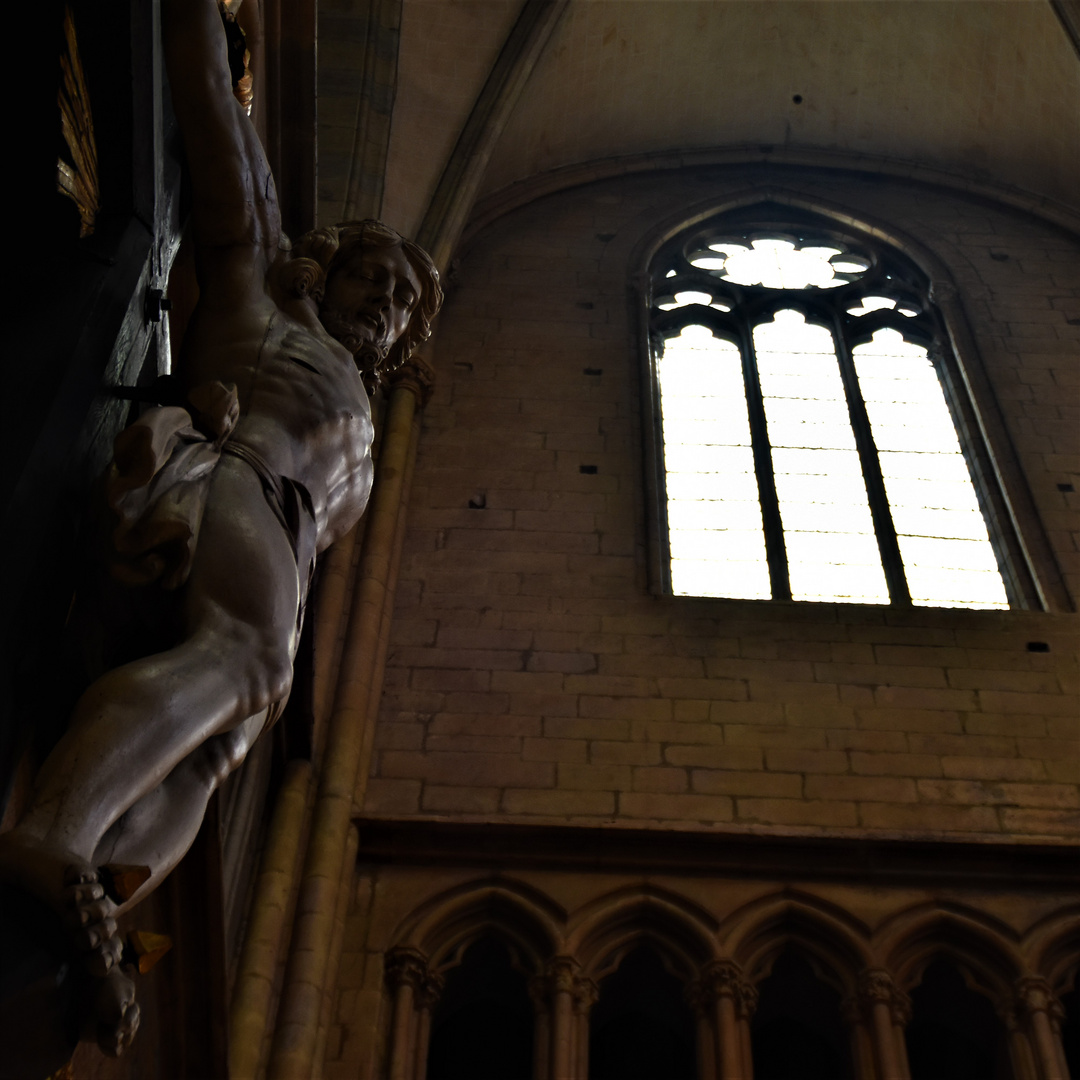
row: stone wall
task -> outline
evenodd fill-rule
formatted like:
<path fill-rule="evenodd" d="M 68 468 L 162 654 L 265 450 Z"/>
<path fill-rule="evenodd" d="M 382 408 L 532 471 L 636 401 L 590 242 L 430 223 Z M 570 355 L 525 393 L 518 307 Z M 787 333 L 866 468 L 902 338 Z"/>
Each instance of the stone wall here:
<path fill-rule="evenodd" d="M 952 277 L 974 339 L 962 361 L 986 387 L 976 390 L 995 452 L 1006 467 L 1013 461 L 1037 512 L 1024 526 L 1040 581 L 1080 584 L 1077 544 L 1078 477 L 1076 393 L 1080 336 L 1080 242 L 1015 209 L 897 180 L 808 171 L 733 169 L 619 177 L 546 197 L 496 221 L 474 240 L 455 269 L 436 344 L 437 390 L 424 415 L 384 695 L 364 808 L 365 815 L 771 831 L 1045 838 L 1074 835 L 1077 824 L 1077 679 L 1072 615 L 1026 611 L 1003 612 L 689 599 L 651 592 L 643 453 L 643 365 L 630 277 L 644 238 L 682 211 L 770 185 L 811 204 L 835 208 L 933 255 Z"/>

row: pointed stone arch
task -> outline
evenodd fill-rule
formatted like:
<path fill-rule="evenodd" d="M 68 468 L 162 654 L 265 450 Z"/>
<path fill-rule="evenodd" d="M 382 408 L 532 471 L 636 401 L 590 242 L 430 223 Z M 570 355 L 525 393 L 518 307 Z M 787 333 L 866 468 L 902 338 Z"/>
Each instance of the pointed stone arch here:
<path fill-rule="evenodd" d="M 1080 904 L 1074 904 L 1053 913 L 1035 924 L 1023 937 L 1022 949 L 1029 970 L 1039 976 L 1046 979 L 1057 995 L 1080 987 Z"/>
<path fill-rule="evenodd" d="M 725 965 L 717 949 L 716 918 L 686 896 L 644 881 L 612 891 L 587 904 L 574 915 L 567 937 L 567 952 L 580 963 L 584 981 L 594 988 L 604 977 L 616 971 L 628 953 L 643 943 L 650 946 L 670 975 L 683 982 L 685 998 L 695 1012 L 699 1061 L 705 1063 L 717 1061 L 719 1033 L 715 1013 L 716 994 L 712 992 L 712 970 Z M 743 1054 L 731 1014 L 726 1044 L 735 1054 Z M 578 1045 L 587 1048 L 588 1031 L 585 1023 L 579 1032 Z M 586 1075 L 587 1059 L 583 1054 L 579 1064 L 579 1075 Z M 701 1075 L 711 1075 L 707 1063 Z"/>
<path fill-rule="evenodd" d="M 538 973 L 558 951 L 565 923 L 565 911 L 545 894 L 521 882 L 501 877 L 490 877 L 462 884 L 428 900 L 406 918 L 394 936 L 395 946 L 415 949 L 424 955 L 433 970 L 454 965 L 468 946 L 482 934 L 490 933 L 502 939 L 518 954 L 523 965 Z"/>
<path fill-rule="evenodd" d="M 512 963 L 532 983 L 543 981 L 563 937 L 566 912 L 542 892 L 516 880 L 494 875 L 460 884 L 423 902 L 399 924 L 383 960 L 386 982 L 391 993 L 390 1074 L 393 1080 L 407 1080 L 427 1059 L 433 1014 L 445 982 L 445 972 L 461 963 L 466 950 L 482 936 L 494 936 L 509 948 Z M 546 1040 L 546 1019 L 538 1011 L 536 1046 Z"/>
<path fill-rule="evenodd" d="M 702 966 L 718 957 L 715 934 L 716 921 L 708 912 L 681 895 L 654 885 L 646 884 L 623 888 L 599 898 L 574 914 L 567 937 L 566 951 L 575 957 L 590 978 L 599 979 L 616 968 L 621 957 L 636 944 L 646 940 L 653 944 L 671 973 L 687 981 L 696 977 Z"/>
<path fill-rule="evenodd" d="M 868 927 L 840 908 L 809 894 L 786 888 L 751 902 L 730 915 L 719 931 L 724 952 L 740 964 L 750 982 L 757 982 L 768 974 L 775 960 L 785 948 L 794 945 L 806 958 L 819 976 L 845 995 L 853 995 L 860 972 L 879 966 L 870 947 Z"/>
<path fill-rule="evenodd" d="M 1063 1058 L 1059 1031 L 1051 1020 L 1053 995 L 1047 980 L 1031 974 L 1020 946 L 1020 933 L 1001 920 L 963 904 L 927 903 L 905 909 L 885 922 L 875 935 L 875 943 L 904 998 L 922 982 L 924 973 L 933 961 L 945 959 L 959 972 L 968 989 L 988 999 L 1005 1026 L 1009 1056 L 1016 1076 L 1055 1076 L 1068 1074 L 1061 1071 Z"/>
<path fill-rule="evenodd" d="M 887 920 L 875 935 L 875 948 L 904 991 L 918 984 L 924 969 L 938 956 L 945 956 L 956 964 L 971 988 L 985 995 L 1002 1007 L 1009 1001 L 1015 981 L 1024 974 L 1025 966 L 1018 947 L 1019 935 L 1001 921 L 965 905 L 929 903 L 909 908 Z"/>

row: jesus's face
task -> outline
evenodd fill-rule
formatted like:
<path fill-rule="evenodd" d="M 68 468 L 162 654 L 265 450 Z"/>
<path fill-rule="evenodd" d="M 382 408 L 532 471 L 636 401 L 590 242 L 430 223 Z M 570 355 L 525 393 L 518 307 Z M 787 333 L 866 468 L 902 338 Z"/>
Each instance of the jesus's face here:
<path fill-rule="evenodd" d="M 328 332 L 354 354 L 375 350 L 382 359 L 405 331 L 421 295 L 421 284 L 402 248 L 398 247 L 360 249 L 349 259 L 333 269 L 328 279 L 320 309 L 320 318 Z"/>

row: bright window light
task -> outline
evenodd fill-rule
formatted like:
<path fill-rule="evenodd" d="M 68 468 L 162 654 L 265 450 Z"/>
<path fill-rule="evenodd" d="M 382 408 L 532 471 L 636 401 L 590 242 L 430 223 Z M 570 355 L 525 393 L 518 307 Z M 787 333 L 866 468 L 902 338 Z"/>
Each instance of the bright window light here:
<path fill-rule="evenodd" d="M 800 289 L 808 287 L 831 288 L 846 283 L 847 278 L 836 277 L 836 268 L 828 260 L 842 253 L 839 248 L 823 246 L 796 249 L 792 242 L 780 239 L 755 239 L 749 247 L 727 244 L 711 244 L 710 250 L 722 253 L 723 259 L 703 256 L 691 261 L 698 267 L 721 270 L 727 280 L 744 285 L 762 285 L 769 288 L 784 289 Z M 856 266 L 853 271 L 858 273 L 861 267 Z"/>
<path fill-rule="evenodd" d="M 871 425 L 913 604 L 924 606 L 1009 607 L 996 559 L 939 380 L 925 349 L 908 343 L 896 330 L 882 329 L 867 343 L 853 349 L 854 362 Z"/>
<path fill-rule="evenodd" d="M 798 600 L 844 600 L 867 603 L 888 603 L 889 598 L 831 331 L 808 323 L 797 311 L 779 311 L 773 322 L 755 327 L 754 343 L 789 567 L 792 598 Z"/>
<path fill-rule="evenodd" d="M 740 352 L 734 344 L 714 338 L 710 329 L 688 325 L 679 337 L 668 340 L 658 366 L 664 422 L 664 450 L 667 473 L 668 516 L 672 590 L 677 594 L 763 599 L 771 597 L 768 567 L 754 465 Z"/>

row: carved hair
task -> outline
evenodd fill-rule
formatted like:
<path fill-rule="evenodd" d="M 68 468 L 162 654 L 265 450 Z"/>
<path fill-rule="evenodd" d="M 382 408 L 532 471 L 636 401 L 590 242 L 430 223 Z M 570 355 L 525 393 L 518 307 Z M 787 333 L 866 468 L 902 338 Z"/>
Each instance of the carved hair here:
<path fill-rule="evenodd" d="M 366 378 L 378 380 L 402 366 L 412 354 L 430 336 L 431 323 L 441 306 L 443 298 L 438 271 L 425 251 L 390 227 L 374 219 L 365 219 L 311 230 L 299 238 L 292 246 L 292 257 L 282 270 L 284 287 L 295 297 L 310 297 L 321 305 L 328 277 L 360 251 L 400 247 L 420 282 L 421 294 L 405 331 L 384 357 L 359 357 Z"/>

